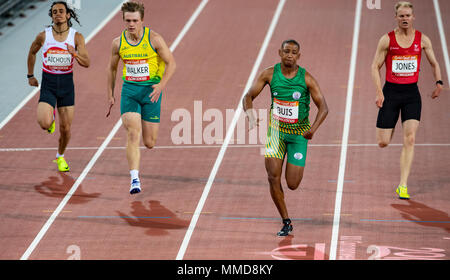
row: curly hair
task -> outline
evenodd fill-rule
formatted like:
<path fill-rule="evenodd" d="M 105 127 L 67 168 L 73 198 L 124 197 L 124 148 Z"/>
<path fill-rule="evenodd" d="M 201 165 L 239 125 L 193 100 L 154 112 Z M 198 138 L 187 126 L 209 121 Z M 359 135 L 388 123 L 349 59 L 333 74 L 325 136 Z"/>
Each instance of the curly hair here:
<path fill-rule="evenodd" d="M 67 22 L 69 27 L 72 27 L 72 23 L 71 21 L 72 17 L 81 27 L 81 25 L 79 21 L 78 16 L 75 11 L 75 9 L 70 8 L 65 1 L 57 1 L 53 2 L 50 9 L 49 10 L 49 16 L 52 17 L 52 10 L 55 4 L 60 4 L 64 5 L 65 8 L 67 13 L 70 14 L 70 17 Z"/>

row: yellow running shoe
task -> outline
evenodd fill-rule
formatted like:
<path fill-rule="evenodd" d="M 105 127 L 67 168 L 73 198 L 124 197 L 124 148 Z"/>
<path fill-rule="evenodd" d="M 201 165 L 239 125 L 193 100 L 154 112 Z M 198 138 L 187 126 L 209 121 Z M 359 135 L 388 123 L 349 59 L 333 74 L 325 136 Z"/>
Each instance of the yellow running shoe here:
<path fill-rule="evenodd" d="M 47 131 L 49 134 L 53 134 L 55 130 L 55 121 L 54 119 L 51 125 L 48 129 Z"/>
<path fill-rule="evenodd" d="M 62 172 L 66 172 L 70 170 L 70 169 L 64 158 L 65 157 L 60 157 L 53 161 L 53 162 L 57 163 L 58 167 L 58 170 Z"/>
<path fill-rule="evenodd" d="M 403 185 L 399 185 L 396 190 L 396 192 L 399 196 L 400 199 L 409 199 L 410 197 L 407 191 L 407 186 Z"/>

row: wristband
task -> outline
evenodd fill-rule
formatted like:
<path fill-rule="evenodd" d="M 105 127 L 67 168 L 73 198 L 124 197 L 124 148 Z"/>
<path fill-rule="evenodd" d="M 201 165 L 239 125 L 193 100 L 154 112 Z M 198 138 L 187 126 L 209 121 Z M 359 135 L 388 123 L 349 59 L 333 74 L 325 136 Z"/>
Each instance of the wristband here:
<path fill-rule="evenodd" d="M 436 80 L 436 85 L 439 84 L 443 86 L 443 81 L 442 80 L 438 80 L 437 82 Z"/>
<path fill-rule="evenodd" d="M 77 53 L 75 53 L 72 55 L 75 59 L 77 57 Z"/>
<path fill-rule="evenodd" d="M 34 77 L 34 74 L 28 75 L 30 74 L 27 74 L 27 78 L 31 78 Z"/>

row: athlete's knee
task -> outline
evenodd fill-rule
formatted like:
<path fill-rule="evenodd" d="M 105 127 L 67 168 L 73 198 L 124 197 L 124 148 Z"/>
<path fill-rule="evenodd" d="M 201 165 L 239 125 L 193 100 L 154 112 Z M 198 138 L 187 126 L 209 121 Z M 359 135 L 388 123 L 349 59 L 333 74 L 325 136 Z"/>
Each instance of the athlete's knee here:
<path fill-rule="evenodd" d="M 128 129 L 127 134 L 127 138 L 128 142 L 137 143 L 139 142 L 140 138 L 140 134 L 139 130 L 135 129 Z"/>
<path fill-rule="evenodd" d="M 155 146 L 156 142 L 156 139 L 152 139 L 154 138 L 150 139 L 144 139 L 144 141 L 143 141 L 145 146 L 147 147 L 145 148 L 151 149 Z"/>
<path fill-rule="evenodd" d="M 378 141 L 378 145 L 380 148 L 384 148 L 388 146 L 389 145 L 389 141 L 381 140 Z"/>
<path fill-rule="evenodd" d="M 286 178 L 287 187 L 291 190 L 295 190 L 299 187 L 302 180 L 302 176 L 298 177 L 298 176 L 295 178 Z"/>
<path fill-rule="evenodd" d="M 60 127 L 60 133 L 66 135 L 70 135 L 71 131 L 71 126 L 68 124 L 60 124 L 59 129 Z"/>
<path fill-rule="evenodd" d="M 415 143 L 415 135 L 413 134 L 409 134 L 404 137 L 404 144 L 408 146 L 413 146 Z"/>
<path fill-rule="evenodd" d="M 302 178 L 298 178 L 300 179 L 294 181 L 293 183 L 293 181 L 289 181 L 288 179 L 287 184 L 287 185 L 290 190 L 296 190 L 300 185 Z"/>
<path fill-rule="evenodd" d="M 272 187 L 272 185 L 275 185 L 281 182 L 281 175 L 279 174 L 277 174 L 269 172 L 268 175 L 268 181 Z"/>

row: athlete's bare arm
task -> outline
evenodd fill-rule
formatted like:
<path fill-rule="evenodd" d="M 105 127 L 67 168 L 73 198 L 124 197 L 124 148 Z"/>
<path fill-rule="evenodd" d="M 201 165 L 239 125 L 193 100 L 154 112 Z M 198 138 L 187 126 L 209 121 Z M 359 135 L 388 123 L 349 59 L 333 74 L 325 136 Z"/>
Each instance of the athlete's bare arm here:
<path fill-rule="evenodd" d="M 114 91 L 116 79 L 117 69 L 120 58 L 119 53 L 120 37 L 118 37 L 113 40 L 112 44 L 110 61 L 107 70 L 107 96 L 108 102 L 110 106 L 114 105 L 115 101 L 114 96 Z"/>
<path fill-rule="evenodd" d="M 36 59 L 36 55 L 43 45 L 45 41 L 45 32 L 40 32 L 35 39 L 32 44 L 30 48 L 27 61 L 28 71 L 28 75 L 33 75 L 34 73 L 34 68 Z M 36 78 L 32 77 L 28 79 L 28 81 L 29 85 L 37 87 L 39 84 Z"/>
<path fill-rule="evenodd" d="M 162 91 L 165 87 L 173 75 L 175 71 L 176 67 L 176 63 L 173 55 L 162 36 L 155 32 L 151 31 L 150 39 L 153 46 L 158 54 L 165 63 L 165 71 L 161 80 L 160 83 L 153 85 L 153 91 L 150 96 L 152 102 L 157 102 Z"/>
<path fill-rule="evenodd" d="M 439 64 L 437 61 L 433 50 L 431 41 L 426 35 L 422 34 L 422 46 L 428 60 L 433 70 L 433 74 L 435 79 L 435 81 L 441 80 L 441 72 Z M 442 90 L 442 85 L 436 83 L 436 87 L 432 94 L 432 99 L 437 98 Z"/>
<path fill-rule="evenodd" d="M 74 47 L 67 44 L 68 50 L 71 55 L 74 56 L 79 65 L 87 68 L 88 67 L 90 66 L 90 60 L 89 55 L 85 46 L 85 40 L 82 34 L 77 32 L 75 35 L 75 49 Z"/>
<path fill-rule="evenodd" d="M 310 73 L 306 72 L 305 75 L 305 81 L 309 91 L 312 99 L 316 106 L 317 106 L 318 110 L 315 120 L 311 126 L 310 130 L 307 131 L 302 134 L 306 139 L 310 140 L 319 127 L 325 119 L 328 113 L 328 107 L 324 96 L 323 95 L 317 82 L 314 78 Z"/>
<path fill-rule="evenodd" d="M 249 130 L 253 129 L 254 127 L 258 126 L 259 119 L 256 118 L 253 109 L 253 101 L 262 91 L 266 84 L 270 84 L 274 69 L 274 67 L 270 67 L 261 72 L 249 90 L 246 94 L 243 99 L 243 108 L 249 120 Z"/>
<path fill-rule="evenodd" d="M 376 104 L 380 109 L 383 105 L 384 99 L 384 95 L 382 90 L 380 70 L 382 67 L 389 49 L 389 45 L 390 41 L 389 37 L 386 33 L 379 41 L 371 69 L 372 77 L 374 83 L 376 88 Z"/>

